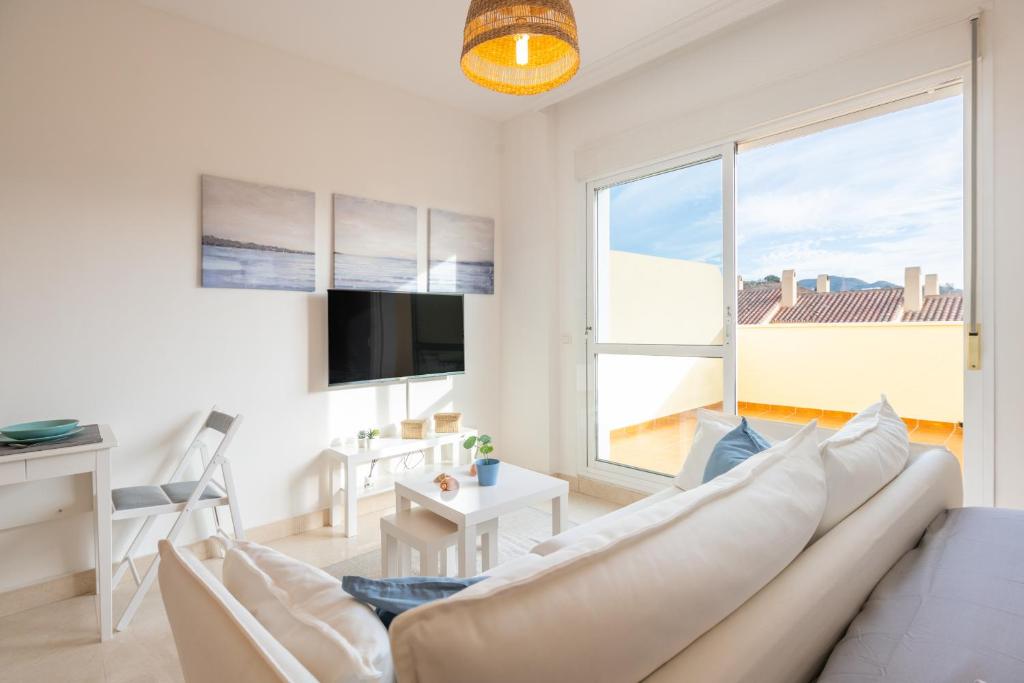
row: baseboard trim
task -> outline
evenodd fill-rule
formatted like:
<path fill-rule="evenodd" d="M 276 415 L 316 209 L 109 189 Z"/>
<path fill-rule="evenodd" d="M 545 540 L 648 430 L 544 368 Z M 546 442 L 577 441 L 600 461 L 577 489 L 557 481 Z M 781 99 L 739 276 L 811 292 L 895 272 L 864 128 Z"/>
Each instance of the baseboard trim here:
<path fill-rule="evenodd" d="M 89 569 L 46 580 L 0 593 L 0 618 L 64 600 L 95 593 L 95 570 Z M 329 526 L 329 509 L 325 508 L 289 518 L 246 529 L 246 538 L 257 543 L 263 543 Z M 394 506 L 394 496 L 388 493 L 381 494 L 360 499 L 358 503 L 359 516 Z M 184 546 L 202 561 L 217 556 L 218 550 L 213 542 L 205 539 Z M 155 555 L 140 556 L 136 563 L 141 573 L 145 572 Z M 129 576 L 122 581 L 131 581 Z"/>
<path fill-rule="evenodd" d="M 555 473 L 553 475 L 570 483 L 570 491 L 605 500 L 622 505 L 627 505 L 649 496 L 649 492 L 640 491 L 586 477 Z"/>

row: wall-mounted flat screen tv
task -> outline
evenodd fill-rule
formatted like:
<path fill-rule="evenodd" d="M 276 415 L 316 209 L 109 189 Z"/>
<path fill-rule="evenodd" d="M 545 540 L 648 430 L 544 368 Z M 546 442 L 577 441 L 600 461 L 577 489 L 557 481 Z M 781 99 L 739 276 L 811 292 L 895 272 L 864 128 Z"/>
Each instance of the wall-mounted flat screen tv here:
<path fill-rule="evenodd" d="M 457 295 L 341 290 L 328 290 L 328 309 L 329 385 L 464 373 L 465 369 L 463 296 Z"/>

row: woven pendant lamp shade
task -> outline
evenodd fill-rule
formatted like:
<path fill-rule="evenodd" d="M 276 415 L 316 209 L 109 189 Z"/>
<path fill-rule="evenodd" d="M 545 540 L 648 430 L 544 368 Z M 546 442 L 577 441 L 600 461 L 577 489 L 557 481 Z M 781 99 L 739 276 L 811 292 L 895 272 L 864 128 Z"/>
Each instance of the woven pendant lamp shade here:
<path fill-rule="evenodd" d="M 461 67 L 468 78 L 481 86 L 498 92 L 517 95 L 529 95 L 547 91 L 564 83 L 574 76 L 580 64 L 577 30 L 573 10 L 568 0 L 471 0 L 465 28 Z"/>

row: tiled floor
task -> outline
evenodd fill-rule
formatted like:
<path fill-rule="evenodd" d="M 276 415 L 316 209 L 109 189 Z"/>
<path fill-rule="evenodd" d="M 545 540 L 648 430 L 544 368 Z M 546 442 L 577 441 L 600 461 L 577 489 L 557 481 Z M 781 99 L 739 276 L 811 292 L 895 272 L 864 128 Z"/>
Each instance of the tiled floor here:
<path fill-rule="evenodd" d="M 680 470 L 691 445 L 696 426 L 696 411 L 688 411 L 637 426 L 614 431 L 611 438 L 611 461 L 653 471 L 674 475 Z M 820 427 L 836 430 L 852 417 L 850 413 L 758 404 L 740 403 L 740 414 L 749 417 L 804 425 L 812 419 L 818 419 Z M 963 463 L 963 429 L 960 425 L 906 419 L 911 442 L 944 445 Z"/>
<path fill-rule="evenodd" d="M 146 597 L 129 630 L 116 634 L 111 642 L 100 644 L 97 639 L 94 596 L 82 596 L 0 618 L 0 682 L 38 683 L 51 681 L 64 683 L 167 682 L 182 680 L 176 652 L 157 586 Z M 367 531 L 355 538 L 345 538 L 340 529 L 324 528 L 267 543 L 280 551 L 321 567 L 364 553 L 379 546 L 379 518 L 389 510 L 363 515 L 359 527 Z M 581 494 L 570 494 L 569 517 L 572 523 L 583 523 L 616 509 L 616 504 Z M 126 579 L 114 594 L 114 613 L 118 615 L 130 598 L 134 584 Z M 211 560 L 206 563 L 219 575 L 221 560 Z M 537 508 L 549 513 L 551 505 L 542 505 Z"/>

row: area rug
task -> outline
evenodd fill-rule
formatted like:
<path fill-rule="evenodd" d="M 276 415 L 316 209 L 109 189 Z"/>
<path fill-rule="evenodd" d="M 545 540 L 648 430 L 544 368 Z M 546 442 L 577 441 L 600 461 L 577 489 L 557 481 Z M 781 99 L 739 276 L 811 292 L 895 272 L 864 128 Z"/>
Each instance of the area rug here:
<path fill-rule="evenodd" d="M 528 553 L 537 544 L 551 537 L 551 515 L 535 508 L 530 507 L 502 516 L 499 522 L 498 565 Z M 381 577 L 381 554 L 379 548 L 326 567 L 324 571 L 338 578 L 349 575 L 377 578 Z M 414 549 L 411 553 L 413 574 L 418 573 L 419 561 L 418 554 Z M 452 547 L 449 551 L 449 570 L 452 574 L 456 565 L 455 551 Z M 477 553 L 477 567 L 480 568 L 480 549 Z"/>

